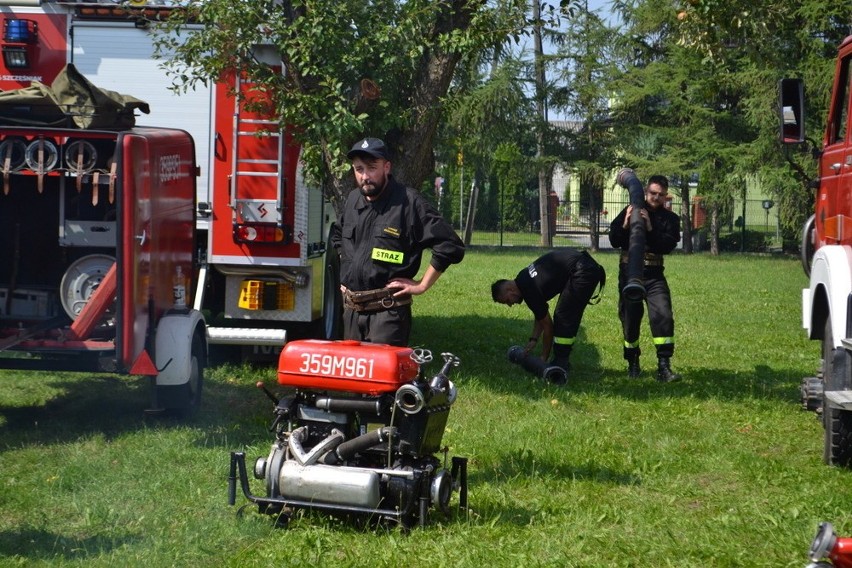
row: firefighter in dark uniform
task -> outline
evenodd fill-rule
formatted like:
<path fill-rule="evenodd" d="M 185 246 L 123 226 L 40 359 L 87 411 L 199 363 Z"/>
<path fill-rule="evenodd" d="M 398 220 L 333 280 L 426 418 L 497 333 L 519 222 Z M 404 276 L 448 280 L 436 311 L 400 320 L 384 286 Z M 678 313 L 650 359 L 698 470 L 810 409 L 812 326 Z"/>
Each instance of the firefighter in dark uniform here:
<path fill-rule="evenodd" d="M 668 190 L 668 181 L 665 176 L 655 175 L 650 178 L 645 189 L 645 203 L 640 213 L 645 226 L 646 242 L 643 278 L 651 332 L 658 360 L 657 381 L 666 382 L 677 381 L 682 377 L 671 370 L 670 360 L 674 352 L 674 323 L 670 291 L 664 272 L 664 256 L 674 250 L 680 240 L 680 217 L 665 206 Z M 628 376 L 635 379 L 641 375 L 639 337 L 644 308 L 642 301 L 629 301 L 622 296 L 619 300 L 619 316 L 623 326 L 624 348 L 623 354 L 628 363 Z M 627 281 L 627 252 L 629 245 L 629 220 L 633 205 L 629 205 L 611 222 L 609 240 L 613 247 L 622 249 L 619 270 L 619 289 L 623 290 Z"/>
<path fill-rule="evenodd" d="M 367 138 L 356 143 L 347 154 L 352 164 L 358 191 L 350 191 L 332 233 L 331 244 L 338 251 L 341 261 L 341 289 L 344 299 L 344 338 L 407 347 L 411 328 L 411 297 L 426 292 L 449 266 L 462 261 L 465 251 L 464 244 L 452 228 L 419 192 L 396 181 L 391 174 L 390 154 L 383 140 Z M 420 269 L 424 249 L 432 249 L 430 262 L 420 281 L 414 280 Z"/>
<path fill-rule="evenodd" d="M 552 349 L 554 357 L 550 363 L 562 367 L 566 372 L 570 370 L 569 359 L 586 305 L 598 302 L 605 283 L 605 271 L 587 252 L 569 248 L 561 248 L 545 254 L 520 271 L 514 280 L 498 280 L 492 284 L 492 297 L 494 301 L 510 306 L 524 302 L 533 313 L 534 323 L 531 335 L 524 349 L 527 354 L 533 349 L 542 338 L 541 356 L 546 362 Z M 551 319 L 548 308 L 548 300 L 560 295 Z M 599 286 L 600 290 L 596 296 L 595 291 Z"/>

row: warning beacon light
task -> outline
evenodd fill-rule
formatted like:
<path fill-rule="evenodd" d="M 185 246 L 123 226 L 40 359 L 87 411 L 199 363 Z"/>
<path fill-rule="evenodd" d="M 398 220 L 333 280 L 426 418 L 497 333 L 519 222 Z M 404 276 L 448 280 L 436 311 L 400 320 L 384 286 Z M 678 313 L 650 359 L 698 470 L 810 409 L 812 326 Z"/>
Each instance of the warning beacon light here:
<path fill-rule="evenodd" d="M 4 20 L 3 31 L 3 41 L 2 50 L 4 63 L 7 69 L 25 68 L 29 67 L 31 63 L 30 47 L 37 42 L 38 30 L 37 23 L 33 20 L 10 18 Z"/>

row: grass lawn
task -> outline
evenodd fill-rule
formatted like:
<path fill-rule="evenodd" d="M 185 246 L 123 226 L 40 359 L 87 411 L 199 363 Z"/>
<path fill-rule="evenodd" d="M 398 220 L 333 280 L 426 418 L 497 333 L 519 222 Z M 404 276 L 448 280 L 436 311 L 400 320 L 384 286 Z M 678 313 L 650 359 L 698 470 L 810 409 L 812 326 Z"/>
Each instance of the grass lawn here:
<path fill-rule="evenodd" d="M 0 372 L 0 566 L 316 566 L 423 567 L 805 566 L 807 549 L 820 521 L 831 521 L 842 536 L 852 535 L 852 472 L 822 465 L 822 429 L 814 414 L 800 409 L 798 382 L 819 366 L 819 344 L 807 340 L 800 325 L 800 290 L 807 282 L 797 259 L 762 256 L 673 255 L 666 261 L 676 316 L 675 370 L 686 377 L 678 384 L 660 384 L 652 379 L 655 361 L 647 324 L 643 324 L 644 379 L 627 380 L 617 310 L 617 257 L 613 252 L 595 255 L 609 274 L 603 302 L 588 308 L 572 358 L 573 370 L 566 388 L 549 385 L 507 362 L 506 351 L 529 337 L 532 316 L 524 306 L 508 307 L 491 302 L 490 283 L 499 277 L 511 278 L 541 252 L 536 250 L 488 251 L 473 249 L 425 295 L 415 299 L 414 343 L 438 353 L 450 350 L 462 359 L 453 377 L 459 391 L 444 438 L 451 455 L 469 456 L 470 512 L 445 518 L 435 512 L 425 530 L 364 530 L 313 512 L 297 517 L 283 530 L 247 506 L 240 515 L 226 503 L 229 451 L 245 450 L 249 464 L 269 451 L 271 404 L 253 385 L 261 379 L 274 389 L 275 369 L 225 366 L 208 369 L 202 411 L 191 421 L 145 418 L 148 384 L 142 379 L 107 375 Z"/>

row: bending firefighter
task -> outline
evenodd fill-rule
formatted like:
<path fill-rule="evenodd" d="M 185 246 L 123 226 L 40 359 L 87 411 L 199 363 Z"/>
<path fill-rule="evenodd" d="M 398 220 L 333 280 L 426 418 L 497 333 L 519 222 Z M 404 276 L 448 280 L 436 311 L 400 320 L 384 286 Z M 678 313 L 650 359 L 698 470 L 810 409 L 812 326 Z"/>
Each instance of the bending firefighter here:
<path fill-rule="evenodd" d="M 650 178 L 645 189 L 645 202 L 640 210 L 641 219 L 644 225 L 645 243 L 643 282 L 651 332 L 658 360 L 657 381 L 668 382 L 680 380 L 681 376 L 671 371 L 670 360 L 674 352 L 674 322 L 670 291 L 664 272 L 664 256 L 674 250 L 680 240 L 680 217 L 664 206 L 668 193 L 668 182 L 667 177 L 656 175 Z M 628 364 L 628 377 L 637 378 L 641 375 L 639 338 L 644 309 L 642 300 L 630 300 L 622 293 L 619 298 L 619 316 L 622 323 L 624 343 L 624 356 Z M 628 280 L 628 253 L 630 234 L 629 222 L 634 205 L 628 205 L 611 223 L 609 237 L 612 247 L 622 249 L 619 267 L 619 290 L 624 290 Z"/>
<path fill-rule="evenodd" d="M 534 315 L 533 329 L 524 350 L 528 354 L 542 340 L 541 355 L 543 360 L 547 361 L 552 349 L 554 357 L 550 363 L 563 368 L 566 372 L 570 370 L 569 359 L 586 305 L 599 302 L 600 292 L 595 296 L 596 287 L 602 291 L 605 284 L 605 271 L 587 252 L 569 248 L 561 248 L 542 256 L 520 271 L 514 280 L 498 280 L 492 284 L 492 297 L 494 301 L 510 306 L 524 302 Z M 558 295 L 559 299 L 554 310 L 553 319 L 549 314 L 548 301 Z"/>

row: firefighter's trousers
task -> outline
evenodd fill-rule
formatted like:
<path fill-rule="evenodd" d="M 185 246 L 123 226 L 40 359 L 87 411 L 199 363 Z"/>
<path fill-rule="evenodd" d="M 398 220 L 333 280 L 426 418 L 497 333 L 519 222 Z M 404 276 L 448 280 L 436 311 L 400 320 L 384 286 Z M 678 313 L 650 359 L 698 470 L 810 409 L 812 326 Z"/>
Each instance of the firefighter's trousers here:
<path fill-rule="evenodd" d="M 641 322 L 644 314 L 644 304 L 647 303 L 650 328 L 656 351 L 657 356 L 667 358 L 672 356 L 674 351 L 674 323 L 670 290 L 664 274 L 664 266 L 644 267 L 644 285 L 646 292 L 646 302 L 630 302 L 619 296 L 619 314 L 622 324 L 625 349 L 638 348 Z M 627 273 L 626 264 L 621 264 L 619 271 L 619 291 L 623 289 L 627 282 Z"/>
<path fill-rule="evenodd" d="M 604 269 L 588 255 L 583 255 L 576 265 L 574 274 L 569 279 L 558 300 L 553 316 L 554 328 L 554 340 L 557 345 L 563 344 L 572 345 L 576 337 L 584 311 L 598 286 L 605 278 Z"/>
<path fill-rule="evenodd" d="M 344 339 L 352 339 L 365 342 L 380 343 L 398 346 L 408 346 L 412 321 L 411 303 L 385 310 L 370 312 L 358 312 L 347 308 L 343 310 Z"/>

